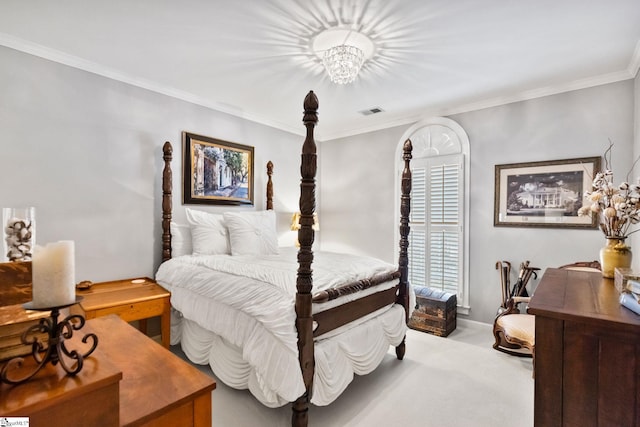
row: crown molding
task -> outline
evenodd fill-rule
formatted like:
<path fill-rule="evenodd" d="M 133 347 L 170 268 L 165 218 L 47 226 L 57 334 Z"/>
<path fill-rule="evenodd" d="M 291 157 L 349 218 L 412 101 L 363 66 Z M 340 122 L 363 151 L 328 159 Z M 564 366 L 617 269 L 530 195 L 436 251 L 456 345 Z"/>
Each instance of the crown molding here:
<path fill-rule="evenodd" d="M 640 68 L 640 39 L 636 44 L 634 52 L 632 55 L 628 68 L 628 71 L 631 77 L 631 78 L 635 78 Z"/>
<path fill-rule="evenodd" d="M 473 102 L 450 107 L 434 108 L 382 121 L 378 120 L 374 123 L 363 127 L 325 132 L 319 131 L 317 135 L 320 142 L 348 137 L 414 123 L 429 117 L 454 115 L 562 93 L 616 82 L 634 78 L 640 67 L 640 41 L 638 41 L 627 69 L 622 71 L 581 79 L 558 85 L 553 85 Z M 305 135 L 299 127 L 293 127 L 283 123 L 267 119 L 262 116 L 246 112 L 230 105 L 214 102 L 190 93 L 135 77 L 103 65 L 82 59 L 59 51 L 0 32 L 0 45 L 52 61 L 171 97 L 214 110 L 297 135 Z"/>
<path fill-rule="evenodd" d="M 58 63 L 88 72 L 164 95 L 224 113 L 291 133 L 304 136 L 304 132 L 280 122 L 269 120 L 259 115 L 251 114 L 229 105 L 211 101 L 190 93 L 133 76 L 91 61 L 85 60 L 81 58 L 0 32 L 0 45 Z"/>
<path fill-rule="evenodd" d="M 571 82 L 523 91 L 513 94 L 486 99 L 475 102 L 449 107 L 432 108 L 410 116 L 396 117 L 384 122 L 380 121 L 370 126 L 330 133 L 322 133 L 323 140 L 330 140 L 343 138 L 409 124 L 435 116 L 448 116 L 480 110 L 543 97 L 602 85 L 632 79 L 636 75 L 631 73 L 632 64 L 626 70 L 575 80 Z M 635 61 L 640 63 L 640 58 L 635 58 L 639 55 L 634 55 Z M 636 73 L 638 68 L 636 64 Z"/>

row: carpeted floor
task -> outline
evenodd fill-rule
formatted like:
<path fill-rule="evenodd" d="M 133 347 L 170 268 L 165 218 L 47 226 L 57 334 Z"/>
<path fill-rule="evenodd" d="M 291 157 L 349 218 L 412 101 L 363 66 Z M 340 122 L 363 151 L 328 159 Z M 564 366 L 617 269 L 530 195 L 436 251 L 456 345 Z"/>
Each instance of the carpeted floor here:
<path fill-rule="evenodd" d="M 496 426 L 523 427 L 533 426 L 533 384 L 531 359 L 506 355 L 492 349 L 493 337 L 490 325 L 458 319 L 458 328 L 445 339 L 412 330 L 407 333 L 407 352 L 403 361 L 398 361 L 392 347 L 380 366 L 371 374 L 356 378 L 336 401 L 325 407 L 310 407 L 310 427 L 375 427 L 379 426 L 434 427 L 492 427 Z M 219 382 L 213 393 L 213 427 L 285 427 L 290 425 L 290 405 L 275 409 L 265 408 L 248 391 L 232 389 Z M 171 351 L 185 358 L 178 346 L 173 346 Z M 212 375 L 208 367 L 201 366 L 200 369 Z"/>

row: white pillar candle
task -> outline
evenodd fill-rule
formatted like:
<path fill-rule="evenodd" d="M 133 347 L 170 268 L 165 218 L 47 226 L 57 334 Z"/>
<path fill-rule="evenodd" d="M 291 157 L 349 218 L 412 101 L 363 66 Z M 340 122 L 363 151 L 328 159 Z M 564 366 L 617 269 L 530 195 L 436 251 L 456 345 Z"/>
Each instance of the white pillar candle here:
<path fill-rule="evenodd" d="M 53 243 L 49 243 L 44 247 L 36 246 L 32 258 L 32 283 L 33 303 L 34 307 L 40 308 L 62 306 L 75 302 L 75 272 L 74 241 L 60 241 Z"/>

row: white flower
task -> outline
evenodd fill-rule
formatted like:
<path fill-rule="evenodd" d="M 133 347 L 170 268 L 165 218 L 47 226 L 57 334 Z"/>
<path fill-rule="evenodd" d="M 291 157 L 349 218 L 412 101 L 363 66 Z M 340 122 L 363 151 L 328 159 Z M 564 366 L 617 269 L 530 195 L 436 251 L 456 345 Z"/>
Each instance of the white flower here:
<path fill-rule="evenodd" d="M 607 237 L 618 237 L 625 238 L 631 233 L 635 231 L 629 232 L 630 225 L 640 223 L 640 177 L 634 185 L 624 181 L 616 186 L 613 181 L 613 173 L 608 167 L 611 163 L 611 149 L 614 143 L 611 143 L 604 155 L 606 169 L 595 174 L 592 184 L 592 191 L 585 193 L 585 203 L 578 211 L 578 215 L 597 215 L 600 223 L 600 228 Z M 640 157 L 633 163 L 634 167 L 640 161 Z"/>
<path fill-rule="evenodd" d="M 585 216 L 590 215 L 590 206 L 583 206 L 578 209 L 578 216 Z"/>
<path fill-rule="evenodd" d="M 598 192 L 594 192 L 590 194 L 589 195 L 589 200 L 596 202 L 600 201 L 603 197 L 604 196 L 600 193 Z"/>
<path fill-rule="evenodd" d="M 615 194 L 611 199 L 613 204 L 620 204 L 625 202 L 626 200 L 626 198 L 619 194 Z"/>

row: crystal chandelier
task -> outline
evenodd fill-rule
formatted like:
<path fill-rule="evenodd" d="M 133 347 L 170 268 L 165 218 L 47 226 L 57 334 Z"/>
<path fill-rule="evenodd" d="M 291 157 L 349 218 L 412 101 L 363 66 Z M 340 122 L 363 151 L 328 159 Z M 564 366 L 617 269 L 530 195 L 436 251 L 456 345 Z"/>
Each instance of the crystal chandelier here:
<path fill-rule="evenodd" d="M 329 75 L 332 82 L 339 84 L 347 84 L 353 82 L 357 76 L 363 64 L 365 58 L 364 53 L 360 48 L 353 46 L 344 44 L 329 48 L 325 52 L 323 58 L 323 63 Z"/>

